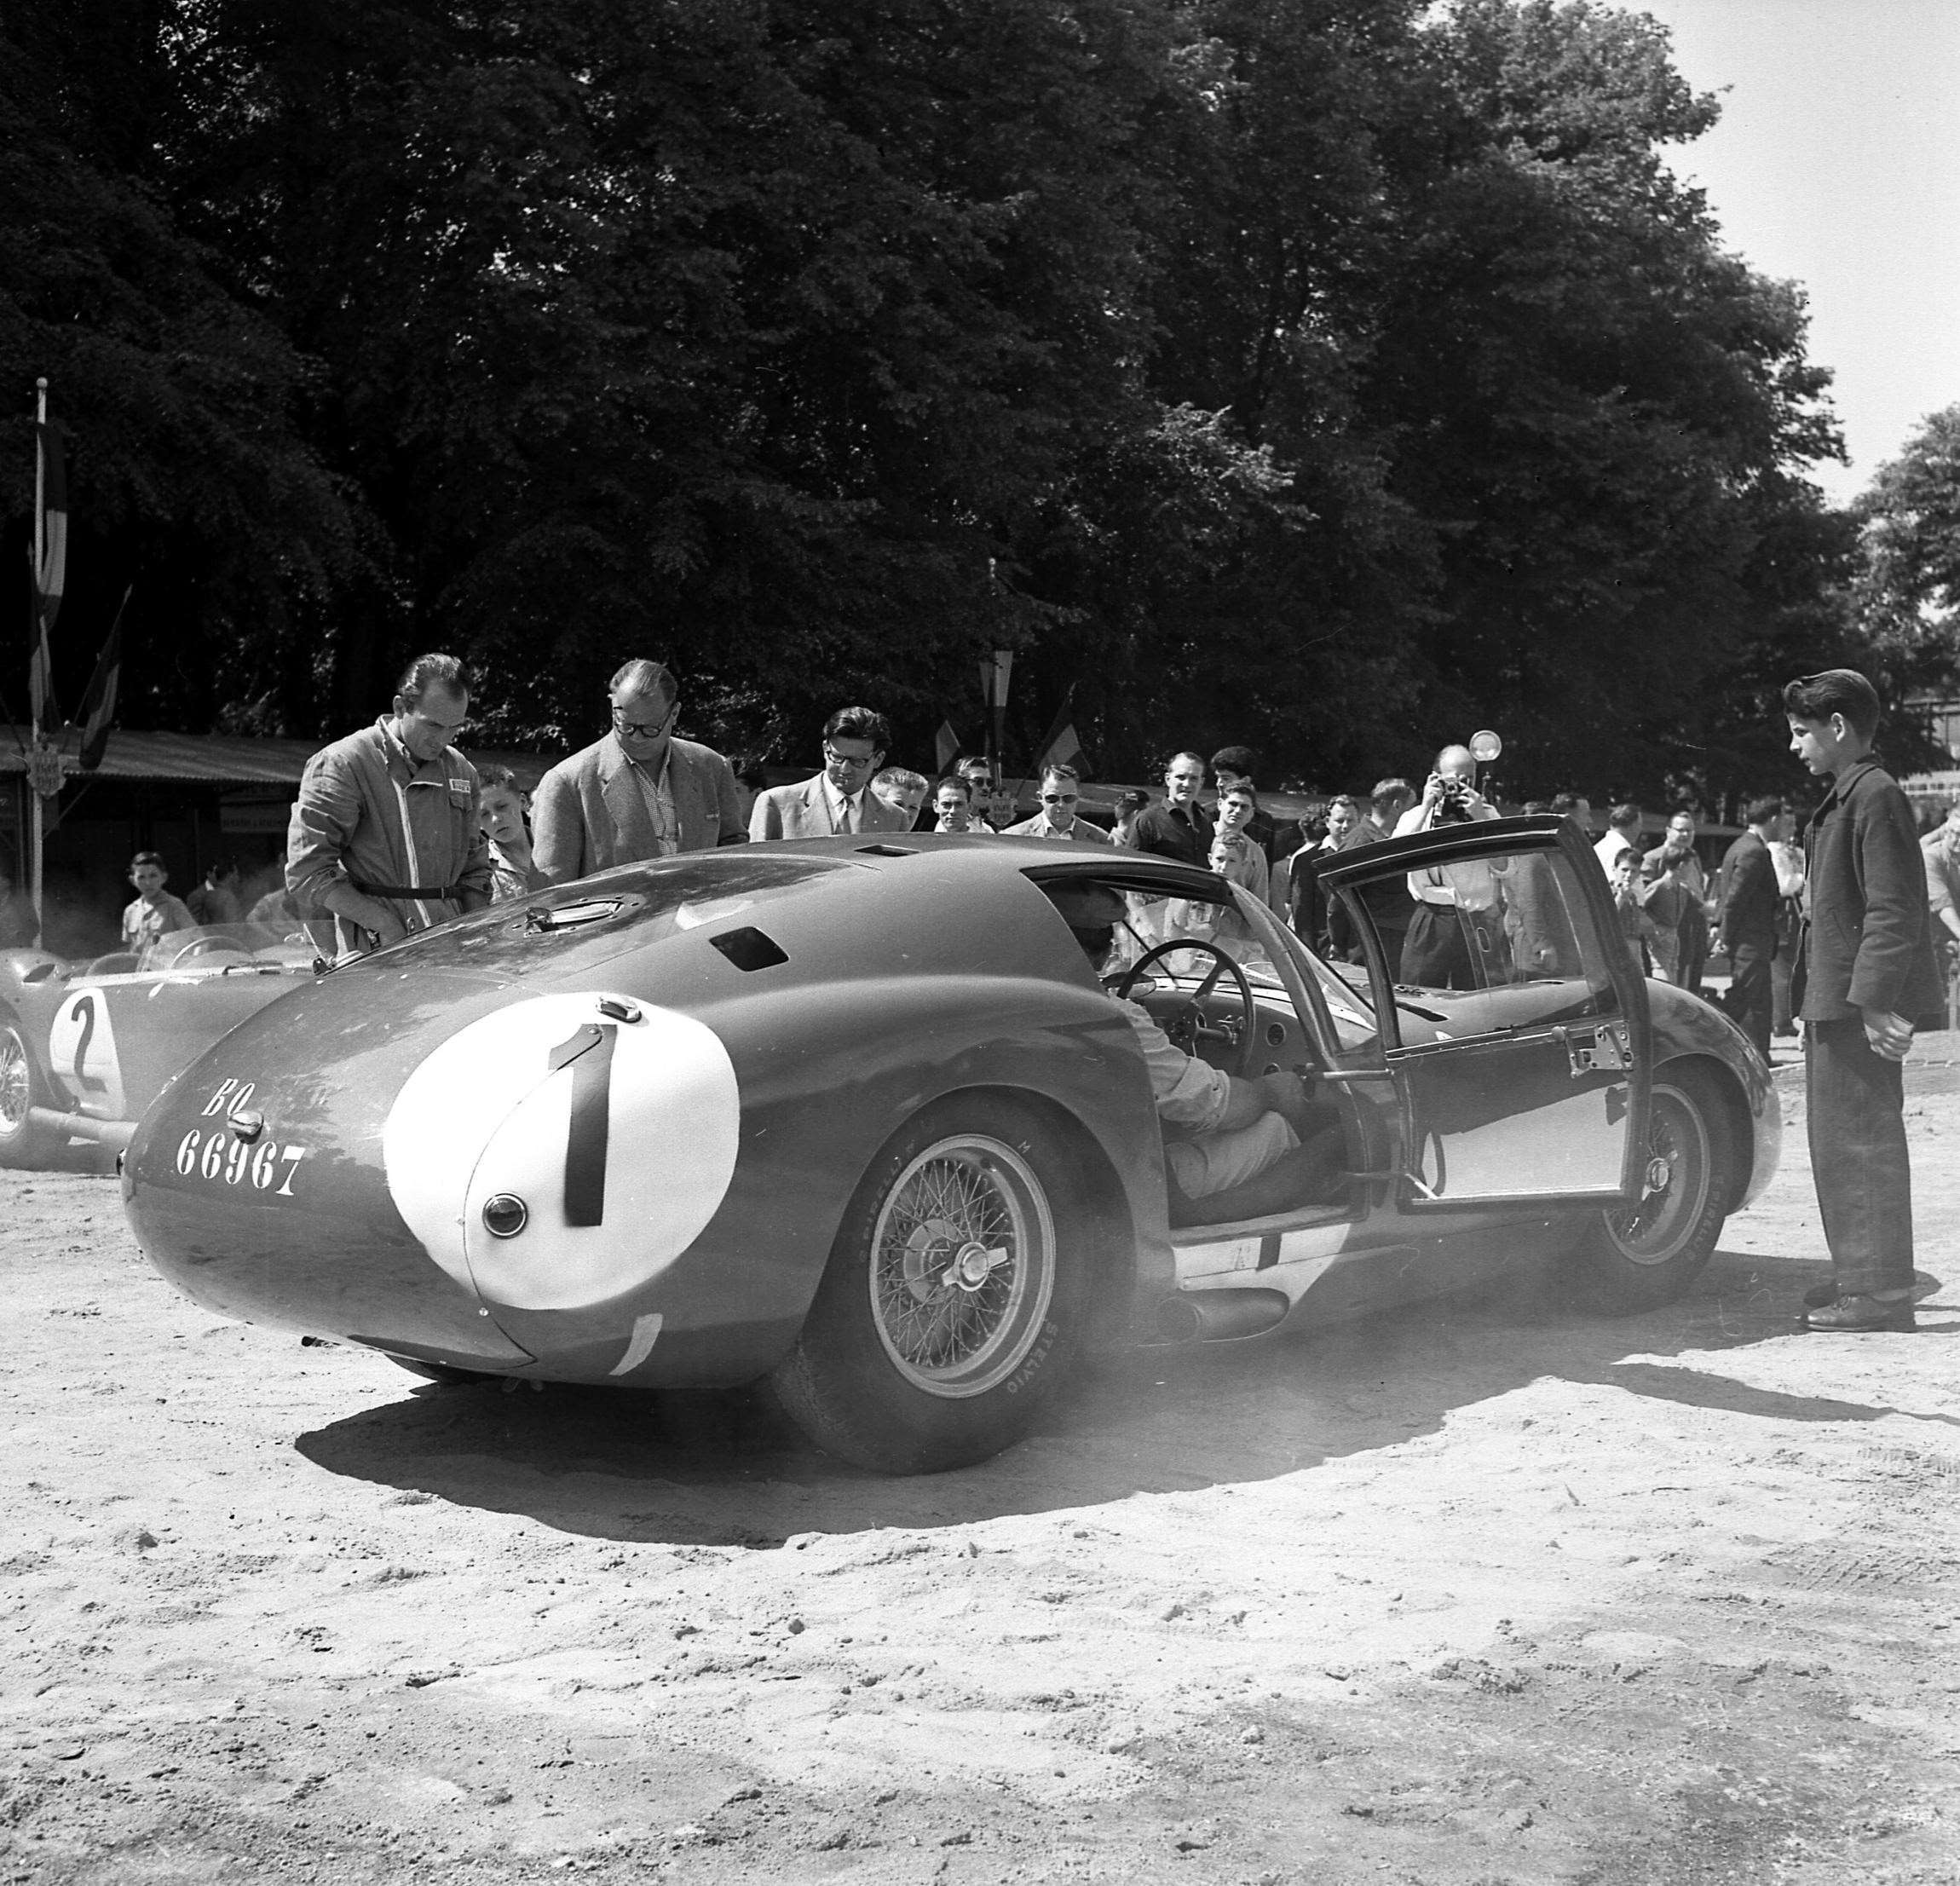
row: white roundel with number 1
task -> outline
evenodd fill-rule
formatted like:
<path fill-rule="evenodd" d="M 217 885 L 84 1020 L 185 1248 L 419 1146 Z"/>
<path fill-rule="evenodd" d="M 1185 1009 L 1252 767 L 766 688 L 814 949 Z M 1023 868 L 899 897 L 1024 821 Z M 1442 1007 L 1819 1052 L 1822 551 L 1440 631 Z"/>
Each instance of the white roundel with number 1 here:
<path fill-rule="evenodd" d="M 657 1277 L 695 1241 L 725 1197 L 739 1150 L 740 1100 L 733 1064 L 718 1035 L 695 1018 L 628 998 L 597 993 L 532 997 L 476 1019 L 437 1047 L 406 1080 L 391 1107 L 382 1137 L 387 1183 L 397 1209 L 441 1268 L 490 1303 L 525 1309 L 573 1309 L 608 1301 Z M 522 1201 L 522 1227 L 508 1237 L 493 1236 L 484 1222 L 485 1204 L 503 1194 Z"/>

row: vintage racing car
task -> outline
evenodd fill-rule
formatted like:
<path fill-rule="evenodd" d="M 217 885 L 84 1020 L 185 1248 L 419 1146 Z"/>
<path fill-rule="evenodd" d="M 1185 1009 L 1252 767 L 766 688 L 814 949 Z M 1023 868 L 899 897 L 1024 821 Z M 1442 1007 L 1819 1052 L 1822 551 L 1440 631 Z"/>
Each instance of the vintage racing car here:
<path fill-rule="evenodd" d="M 1641 977 L 1584 837 L 1568 822 L 1534 817 L 1460 827 L 1342 855 L 1323 874 L 1363 937 L 1367 965 L 1338 971 L 1311 954 L 1260 905 L 1213 874 L 1153 857 L 1016 840 L 891 835 L 758 845 L 629 866 L 472 914 L 328 973 L 231 1032 L 151 1107 L 127 1152 L 124 1199 L 143 1250 L 188 1295 L 216 1312 L 370 1347 L 437 1381 L 499 1376 L 627 1387 L 765 1381 L 821 1447 L 878 1470 L 915 1472 L 976 1462 L 1016 1439 L 1083 1345 L 1254 1335 L 1283 1321 L 1552 1249 L 1605 1307 L 1650 1306 L 1678 1294 L 1706 1260 L 1726 1216 L 1767 1184 L 1778 1156 L 1779 1118 L 1764 1063 L 1716 1009 Z M 1330 1110 L 1346 1155 L 1327 1185 L 1249 1221 L 1172 1222 L 1163 1140 L 1139 1038 L 1056 908 L 1054 886 L 1087 880 L 1128 900 L 1124 983 L 1188 1048 L 1240 1073 L 1299 1070 Z M 1414 869 L 1465 885 L 1461 988 L 1399 987 L 1360 891 Z"/>
<path fill-rule="evenodd" d="M 38 1167 L 51 1163 L 71 1142 L 84 1139 L 118 1149 L 127 1145 L 137 1119 L 166 1082 L 247 1016 L 313 978 L 316 950 L 303 938 L 291 943 L 247 924 L 184 930 L 166 937 L 159 963 L 139 972 L 135 957 L 120 953 L 76 966 L 32 949 L 0 951 L 0 1167 Z"/>

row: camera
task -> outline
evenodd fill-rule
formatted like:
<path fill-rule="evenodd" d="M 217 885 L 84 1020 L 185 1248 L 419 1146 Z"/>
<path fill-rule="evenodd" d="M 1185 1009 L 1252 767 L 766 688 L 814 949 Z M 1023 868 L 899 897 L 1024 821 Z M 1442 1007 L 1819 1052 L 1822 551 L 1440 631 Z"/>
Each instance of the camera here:
<path fill-rule="evenodd" d="M 1443 776 L 1440 780 L 1440 796 L 1434 816 L 1435 822 L 1467 822 L 1473 816 L 1468 805 L 1472 789 L 1465 782 L 1450 776 Z"/>

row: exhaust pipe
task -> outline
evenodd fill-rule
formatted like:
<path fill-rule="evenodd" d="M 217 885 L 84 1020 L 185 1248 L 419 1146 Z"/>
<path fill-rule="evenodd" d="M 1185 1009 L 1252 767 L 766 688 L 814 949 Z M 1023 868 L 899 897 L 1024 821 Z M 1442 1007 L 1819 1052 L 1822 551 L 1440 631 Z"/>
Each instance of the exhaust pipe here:
<path fill-rule="evenodd" d="M 1284 1319 L 1291 1306 L 1288 1296 L 1276 1289 L 1249 1288 L 1181 1293 L 1166 1299 L 1157 1307 L 1158 1330 L 1166 1340 L 1175 1342 L 1244 1339 L 1266 1332 Z"/>
<path fill-rule="evenodd" d="M 34 1104 L 28 1109 L 27 1118 L 29 1125 L 76 1138 L 91 1140 L 120 1151 L 126 1150 L 134 1137 L 135 1122 L 100 1120 L 78 1113 L 70 1113 Z"/>

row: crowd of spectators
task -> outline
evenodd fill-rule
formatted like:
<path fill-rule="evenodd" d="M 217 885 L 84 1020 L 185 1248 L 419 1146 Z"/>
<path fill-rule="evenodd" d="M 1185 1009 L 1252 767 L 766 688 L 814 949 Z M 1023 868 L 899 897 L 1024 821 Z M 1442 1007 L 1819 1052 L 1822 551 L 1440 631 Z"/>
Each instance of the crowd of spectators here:
<path fill-rule="evenodd" d="M 989 757 L 964 754 L 937 778 L 888 761 L 893 741 L 885 716 L 860 705 L 838 709 L 821 730 L 821 770 L 799 782 L 771 787 L 754 757 L 729 758 L 675 733 L 682 695 L 672 672 L 649 659 L 625 662 L 608 685 L 605 731 L 546 772 L 528 799 L 507 767 L 473 765 L 456 743 L 466 724 L 470 678 L 453 656 L 421 656 L 401 676 L 389 713 L 309 761 L 291 824 L 285 879 L 249 905 L 236 863 L 221 858 L 181 901 L 169 891 L 165 860 L 148 851 L 131 860 L 122 945 L 140 963 L 156 961 L 161 941 L 182 928 L 253 923 L 276 931 L 310 921 L 319 939 L 362 949 L 493 900 L 518 897 L 613 864 L 740 843 L 866 831 L 986 834 L 1133 851 L 1208 868 L 1271 907 L 1294 931 L 1331 960 L 1359 960 L 1362 946 L 1345 904 L 1323 894 L 1320 874 L 1335 856 L 1454 817 L 1493 818 L 1467 750 L 1446 747 L 1421 790 L 1401 776 L 1380 778 L 1367 793 L 1314 796 L 1300 821 L 1277 819 L 1261 799 L 1260 754 L 1245 745 L 1175 753 L 1164 770 L 1162 796 L 1132 788 L 1116 798 L 1109 828 L 1089 816 L 1078 770 L 1057 762 L 1031 782 L 1036 809 L 1029 816 Z M 1629 946 L 1649 973 L 1698 993 L 1712 953 L 1728 968 L 1727 1006 L 1767 1054 L 1772 1038 L 1796 1035 L 1789 992 L 1803 921 L 1804 863 L 1792 807 L 1773 794 L 1748 805 L 1745 828 L 1712 873 L 1691 809 L 1673 810 L 1654 845 L 1640 805 L 1614 804 L 1595 847 Z M 1475 889 L 1419 874 L 1372 882 L 1361 895 L 1386 951 L 1411 979 L 1447 983 L 1477 908 Z M 1923 841 L 1929 905 L 1948 953 L 1960 951 L 1960 801 Z M 1178 933 L 1250 947 L 1220 908 L 1132 898 L 1133 915 L 1147 943 Z M 1587 817 L 1585 804 L 1567 795 L 1522 808 Z M 21 898 L 0 885 L 14 943 Z"/>

